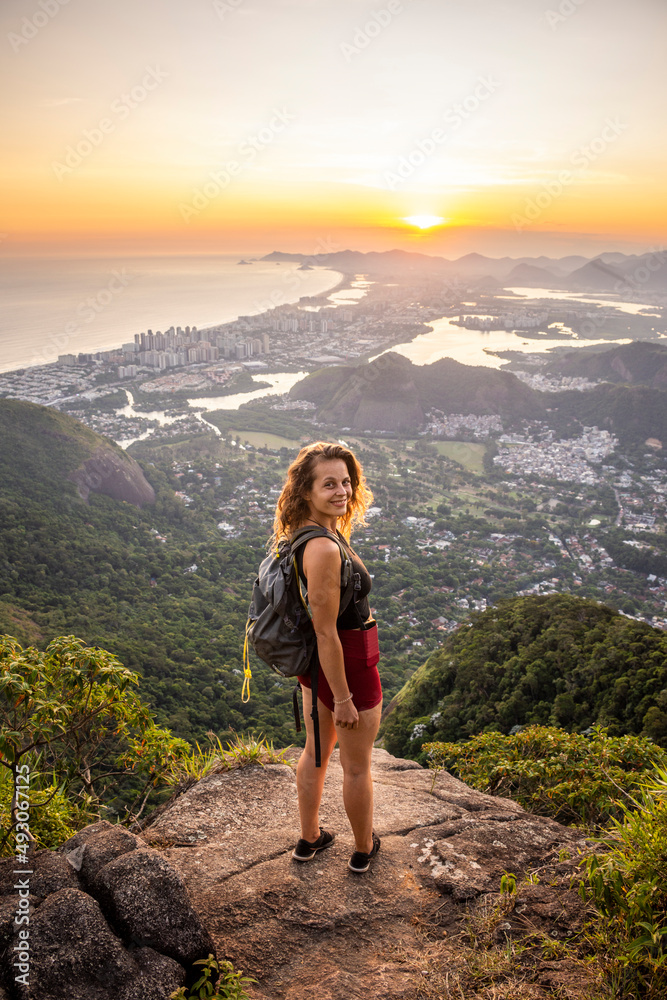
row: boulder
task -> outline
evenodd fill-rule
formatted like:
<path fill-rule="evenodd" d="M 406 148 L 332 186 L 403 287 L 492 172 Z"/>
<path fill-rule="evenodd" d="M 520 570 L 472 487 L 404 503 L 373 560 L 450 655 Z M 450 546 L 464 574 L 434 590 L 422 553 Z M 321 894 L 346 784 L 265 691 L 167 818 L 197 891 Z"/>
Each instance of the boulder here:
<path fill-rule="evenodd" d="M 165 1000 L 193 974 L 192 963 L 215 952 L 214 945 L 193 909 L 180 875 L 154 850 L 148 848 L 143 840 L 119 826 L 102 820 L 83 829 L 54 852 L 43 850 L 31 853 L 30 868 L 17 875 L 13 857 L 0 862 L 0 983 L 13 1000 Z M 29 982 L 15 981 L 15 945 L 25 946 L 25 930 L 29 930 Z M 19 878 L 29 893 L 29 924 L 16 925 Z"/>
<path fill-rule="evenodd" d="M 72 870 L 78 872 L 83 886 L 94 893 L 97 873 L 110 861 L 138 848 L 146 846 L 145 842 L 121 826 L 112 824 L 104 820 L 88 826 L 60 846 L 59 852 Z"/>
<path fill-rule="evenodd" d="M 28 878 L 30 891 L 33 902 L 37 904 L 52 893 L 65 888 L 82 888 L 76 873 L 59 854 L 48 850 L 37 850 L 30 855 L 30 866 L 31 872 Z M 17 864 L 13 858 L 0 860 L 0 897 L 15 896 L 17 880 L 22 878 L 22 874 L 17 874 Z"/>
<path fill-rule="evenodd" d="M 111 1000 L 166 1000 L 185 980 L 185 970 L 174 961 L 164 956 L 136 955 L 126 949 L 109 927 L 97 901 L 79 889 L 62 889 L 50 895 L 34 914 L 30 923 L 30 958 L 27 984 L 14 983 L 13 990 L 19 1000 Z M 159 969 L 160 980 L 154 977 Z"/>
<path fill-rule="evenodd" d="M 154 850 L 140 849 L 120 856 L 111 861 L 98 872 L 96 880 L 99 898 L 109 919 L 124 939 L 143 947 L 148 946 L 187 966 L 215 951 L 212 941 L 191 905 L 182 879 L 163 857 Z"/>

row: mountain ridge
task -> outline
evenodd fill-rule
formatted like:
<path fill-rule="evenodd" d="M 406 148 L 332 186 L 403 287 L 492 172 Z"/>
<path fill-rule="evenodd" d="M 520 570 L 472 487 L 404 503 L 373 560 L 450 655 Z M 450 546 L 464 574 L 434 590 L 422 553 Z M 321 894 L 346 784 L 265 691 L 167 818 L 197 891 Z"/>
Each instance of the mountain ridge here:
<path fill-rule="evenodd" d="M 513 281 L 512 275 L 517 267 L 535 269 L 518 274 L 529 278 L 531 287 L 552 287 L 570 291 L 610 291 L 622 295 L 667 290 L 667 255 L 658 250 L 639 255 L 625 255 L 619 252 L 603 254 L 589 258 L 578 255 L 568 255 L 561 258 L 540 257 L 493 258 L 474 252 L 455 259 L 400 250 L 362 252 L 346 250 L 314 254 L 274 251 L 262 257 L 262 261 L 289 261 L 329 267 L 350 274 L 362 272 L 380 277 L 405 273 L 430 273 L 444 277 L 476 279 L 491 277 L 507 285 Z M 546 278 L 550 282 L 545 285 L 539 284 Z"/>

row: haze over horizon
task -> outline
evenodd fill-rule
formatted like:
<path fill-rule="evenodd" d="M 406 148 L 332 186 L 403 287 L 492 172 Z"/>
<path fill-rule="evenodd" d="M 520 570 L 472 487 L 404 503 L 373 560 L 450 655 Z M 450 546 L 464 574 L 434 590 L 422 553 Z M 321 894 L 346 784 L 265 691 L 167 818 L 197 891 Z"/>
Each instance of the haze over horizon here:
<path fill-rule="evenodd" d="M 2 70 L 7 146 L 2 173 L 4 203 L 0 255 L 155 253 L 240 253 L 253 256 L 279 250 L 311 254 L 344 250 L 409 250 L 453 259 L 474 251 L 493 257 L 593 255 L 609 250 L 640 254 L 663 245 L 667 226 L 664 44 L 667 8 L 660 0 L 519 0 L 505 4 L 488 0 L 208 0 L 186 5 L 174 0 L 119 0 L 111 6 L 103 0 L 6 0 L 0 18 L 8 51 Z"/>

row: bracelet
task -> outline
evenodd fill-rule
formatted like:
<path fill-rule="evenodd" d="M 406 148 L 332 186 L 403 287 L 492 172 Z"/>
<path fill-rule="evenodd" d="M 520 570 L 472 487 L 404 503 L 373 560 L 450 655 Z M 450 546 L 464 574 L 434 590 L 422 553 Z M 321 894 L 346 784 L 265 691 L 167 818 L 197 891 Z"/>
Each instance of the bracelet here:
<path fill-rule="evenodd" d="M 338 700 L 334 699 L 334 704 L 337 705 L 345 704 L 353 698 L 353 694 L 351 693 L 347 698 L 340 700 Z"/>

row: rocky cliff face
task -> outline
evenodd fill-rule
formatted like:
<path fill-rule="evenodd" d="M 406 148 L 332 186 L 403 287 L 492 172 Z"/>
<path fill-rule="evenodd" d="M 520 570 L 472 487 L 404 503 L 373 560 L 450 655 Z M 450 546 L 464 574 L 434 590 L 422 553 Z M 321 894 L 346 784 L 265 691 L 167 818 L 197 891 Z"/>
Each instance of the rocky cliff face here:
<path fill-rule="evenodd" d="M 107 495 L 113 499 L 125 501 L 139 507 L 156 502 L 153 488 L 146 479 L 138 463 L 126 453 L 101 443 L 89 458 L 69 474 L 68 478 L 76 484 L 79 495 L 82 499 L 87 500 L 91 492 Z"/>
<path fill-rule="evenodd" d="M 418 426 L 424 421 L 424 413 L 413 376 L 413 366 L 409 360 L 391 352 L 371 364 L 355 370 L 343 383 L 333 397 L 319 412 L 318 416 L 321 420 L 358 430 L 371 429 L 385 431 L 397 431 Z"/>
<path fill-rule="evenodd" d="M 74 482 L 80 497 L 86 501 L 91 493 L 98 493 L 139 506 L 155 503 L 155 494 L 137 462 L 112 441 L 98 434 L 71 417 L 55 409 L 17 400 L 1 399 L 0 404 L 0 480 L 5 490 L 26 497 L 37 497 L 41 503 L 47 490 L 59 497 L 63 492 L 72 493 L 69 483 Z"/>

